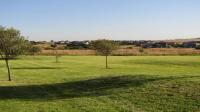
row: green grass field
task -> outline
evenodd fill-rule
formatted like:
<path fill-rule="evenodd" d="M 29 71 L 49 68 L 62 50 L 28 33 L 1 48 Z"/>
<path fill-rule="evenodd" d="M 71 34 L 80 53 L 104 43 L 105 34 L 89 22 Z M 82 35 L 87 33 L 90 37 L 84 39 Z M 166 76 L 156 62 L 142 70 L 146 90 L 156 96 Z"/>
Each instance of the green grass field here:
<path fill-rule="evenodd" d="M 26 56 L 19 59 L 10 61 L 13 81 L 8 83 L 7 78 L 7 72 L 4 61 L 0 61 L 0 112 L 78 112 L 82 111 L 91 112 L 117 112 L 115 111 L 126 112 L 130 111 L 137 112 L 142 112 L 147 111 L 154 112 L 158 112 L 162 111 L 169 112 L 175 111 L 180 112 L 196 112 L 200 111 L 200 56 L 120 56 L 109 57 L 109 65 L 110 69 L 105 69 L 105 57 L 97 56 L 64 56 L 60 58 L 60 63 L 55 63 L 55 57 L 47 56 Z"/>

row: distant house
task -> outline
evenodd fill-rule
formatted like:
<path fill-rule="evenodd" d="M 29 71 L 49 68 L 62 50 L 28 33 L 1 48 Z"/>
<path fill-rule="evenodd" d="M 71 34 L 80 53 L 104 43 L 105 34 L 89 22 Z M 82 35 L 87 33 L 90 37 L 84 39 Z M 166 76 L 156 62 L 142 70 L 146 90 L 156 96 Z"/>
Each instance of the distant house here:
<path fill-rule="evenodd" d="M 186 48 L 195 48 L 196 47 L 196 43 L 198 42 L 190 41 L 192 42 L 183 42 L 183 47 Z"/>

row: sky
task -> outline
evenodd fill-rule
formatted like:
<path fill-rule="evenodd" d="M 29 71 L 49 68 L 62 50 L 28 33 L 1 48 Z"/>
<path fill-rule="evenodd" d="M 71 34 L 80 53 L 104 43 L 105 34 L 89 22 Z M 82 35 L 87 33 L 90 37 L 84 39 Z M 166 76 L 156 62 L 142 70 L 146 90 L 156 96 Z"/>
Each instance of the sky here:
<path fill-rule="evenodd" d="M 20 30 L 22 35 L 26 36 L 30 40 L 47 40 L 45 41 L 54 40 L 89 40 L 102 39 L 125 40 L 159 40 L 166 39 L 189 38 L 196 38 L 200 37 L 200 0 L 0 0 L 0 25 L 7 27 L 13 27 Z"/>

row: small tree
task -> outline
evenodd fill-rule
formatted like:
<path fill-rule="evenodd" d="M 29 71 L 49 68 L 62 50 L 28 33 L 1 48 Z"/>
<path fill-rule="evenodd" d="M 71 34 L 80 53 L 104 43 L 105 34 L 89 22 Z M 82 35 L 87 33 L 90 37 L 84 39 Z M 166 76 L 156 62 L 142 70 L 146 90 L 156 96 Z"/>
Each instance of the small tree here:
<path fill-rule="evenodd" d="M 35 55 L 37 53 L 41 52 L 41 48 L 37 46 L 31 46 L 29 51 L 31 55 Z"/>
<path fill-rule="evenodd" d="M 7 28 L 0 26 L 0 51 L 1 59 L 5 60 L 7 69 L 8 71 L 8 80 L 11 81 L 11 75 L 10 71 L 9 60 L 25 52 L 26 51 L 27 51 L 28 46 L 29 42 L 22 36 L 21 37 L 20 31 L 13 28 Z"/>
<path fill-rule="evenodd" d="M 96 51 L 97 49 L 97 52 L 106 57 L 106 69 L 108 69 L 108 56 L 114 51 L 112 50 L 116 50 L 118 48 L 118 44 L 115 42 L 111 40 L 101 39 L 103 40 L 96 40 L 94 43 L 94 47 Z"/>
<path fill-rule="evenodd" d="M 141 54 L 144 53 L 144 48 L 140 47 L 142 48 L 139 48 L 139 51 Z"/>
<path fill-rule="evenodd" d="M 60 54 L 59 56 L 57 48 L 58 47 L 57 44 L 54 43 L 50 46 L 53 48 L 54 54 L 56 58 L 56 63 L 60 62 L 59 61 Z"/>

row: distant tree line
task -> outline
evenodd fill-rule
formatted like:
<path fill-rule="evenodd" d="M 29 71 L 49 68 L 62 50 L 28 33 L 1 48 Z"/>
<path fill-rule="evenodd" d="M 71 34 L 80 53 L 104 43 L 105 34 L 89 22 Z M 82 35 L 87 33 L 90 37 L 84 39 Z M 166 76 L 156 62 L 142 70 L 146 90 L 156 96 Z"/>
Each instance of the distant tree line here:
<path fill-rule="evenodd" d="M 149 48 L 193 48 L 200 49 L 200 41 L 196 41 L 180 42 L 175 42 L 157 41 L 152 41 L 148 40 L 144 41 L 143 40 L 139 41 L 121 41 L 117 41 L 117 40 L 113 42 L 117 42 L 120 46 L 127 45 L 131 45 L 136 47 Z M 53 50 L 54 48 L 50 46 L 53 43 L 59 46 L 58 47 L 57 49 L 64 50 L 77 49 L 81 50 L 88 49 L 93 49 L 95 41 L 53 41 L 49 42 L 43 41 L 31 41 L 31 44 L 34 45 L 41 45 L 45 44 L 49 45 L 49 47 L 45 47 L 42 49 L 49 50 Z"/>

